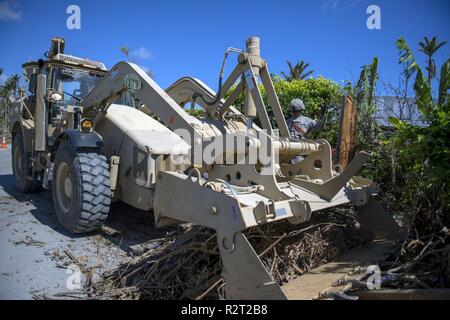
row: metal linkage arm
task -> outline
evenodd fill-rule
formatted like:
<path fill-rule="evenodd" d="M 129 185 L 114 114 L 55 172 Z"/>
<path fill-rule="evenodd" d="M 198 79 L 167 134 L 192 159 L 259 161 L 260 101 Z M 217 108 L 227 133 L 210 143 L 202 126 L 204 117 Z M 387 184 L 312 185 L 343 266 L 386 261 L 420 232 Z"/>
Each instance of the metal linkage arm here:
<path fill-rule="evenodd" d="M 204 83 L 198 79 L 193 78 L 189 77 L 183 77 L 178 80 L 168 87 L 165 91 L 180 105 L 184 105 L 185 103 L 192 102 L 193 98 L 195 94 L 199 93 L 205 97 L 212 101 L 216 95 L 214 91 Z M 219 102 L 222 106 L 226 104 L 230 111 L 235 114 L 242 114 L 230 104 L 231 101 L 235 101 L 237 97 L 233 98 L 233 95 L 241 93 L 243 88 L 239 91 L 236 87 L 228 99 L 220 99 Z M 209 105 L 205 103 L 202 99 L 198 99 L 197 102 L 209 115 L 213 115 L 216 110 L 215 105 Z"/>
<path fill-rule="evenodd" d="M 276 122 L 280 132 L 280 137 L 290 138 L 289 130 L 286 122 L 285 117 L 280 104 L 276 93 L 273 84 L 269 71 L 267 67 L 267 63 L 264 63 L 264 67 L 260 71 L 261 79 L 267 95 L 268 102 L 271 107 L 275 117 Z"/>
<path fill-rule="evenodd" d="M 188 114 L 136 64 L 125 62 L 120 62 L 113 67 L 107 77 L 104 78 L 98 86 L 91 91 L 81 103 L 84 108 L 84 112 L 92 116 L 101 111 L 106 111 L 109 106 L 127 90 L 131 91 L 135 97 L 137 97 L 141 103 L 145 104 L 163 123 L 173 130 L 182 128 L 188 130 L 192 136 L 199 134 L 194 127 L 201 127 L 201 122 Z"/>

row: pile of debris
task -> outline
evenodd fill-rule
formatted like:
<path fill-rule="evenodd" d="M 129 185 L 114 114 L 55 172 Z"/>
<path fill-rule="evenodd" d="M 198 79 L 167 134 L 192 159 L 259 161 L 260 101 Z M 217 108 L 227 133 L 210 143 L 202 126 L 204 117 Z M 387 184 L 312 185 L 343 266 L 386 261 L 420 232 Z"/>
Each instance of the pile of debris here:
<path fill-rule="evenodd" d="M 392 255 L 391 259 L 392 263 L 387 263 L 384 269 L 382 281 L 382 286 L 386 288 L 401 289 L 419 289 L 446 288 L 450 288 L 450 230 L 444 227 L 441 231 L 424 236 L 411 238 L 405 241 L 398 251 Z"/>
<path fill-rule="evenodd" d="M 151 240 L 152 248 L 112 272 L 105 275 L 100 283 L 91 284 L 88 290 L 90 297 L 112 299 L 224 299 L 223 281 L 221 274 L 221 262 L 215 234 L 212 230 L 197 226 L 185 225 L 177 228 L 164 238 Z M 283 221 L 266 225 L 262 228 L 252 228 L 245 234 L 267 268 L 280 285 L 336 257 L 341 252 L 357 246 L 370 243 L 373 239 L 373 234 L 358 223 L 356 210 L 351 207 L 343 207 L 316 212 L 310 222 L 296 226 Z"/>
<path fill-rule="evenodd" d="M 318 298 L 330 298 L 330 293 L 337 294 L 338 299 L 362 300 L 391 299 L 413 300 L 420 299 L 448 300 L 450 296 L 450 254 L 450 231 L 445 226 L 442 230 L 423 236 L 410 237 L 394 248 L 397 248 L 384 260 L 379 262 L 378 269 L 356 270 L 333 283 L 332 287 L 338 288 L 322 294 Z"/>

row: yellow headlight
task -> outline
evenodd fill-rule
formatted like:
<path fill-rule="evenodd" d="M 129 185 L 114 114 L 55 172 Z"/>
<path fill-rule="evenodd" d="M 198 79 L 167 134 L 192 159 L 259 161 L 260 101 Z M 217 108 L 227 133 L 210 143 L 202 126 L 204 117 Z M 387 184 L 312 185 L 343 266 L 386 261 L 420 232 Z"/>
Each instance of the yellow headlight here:
<path fill-rule="evenodd" d="M 92 119 L 83 119 L 80 124 L 81 126 L 81 130 L 84 131 L 91 131 L 93 129 L 94 125 L 94 123 Z"/>

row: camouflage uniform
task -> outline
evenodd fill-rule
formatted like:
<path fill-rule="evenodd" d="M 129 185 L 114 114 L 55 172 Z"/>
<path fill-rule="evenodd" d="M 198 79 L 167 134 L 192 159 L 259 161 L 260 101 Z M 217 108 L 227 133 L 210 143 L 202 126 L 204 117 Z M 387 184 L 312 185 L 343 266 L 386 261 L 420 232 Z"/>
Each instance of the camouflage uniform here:
<path fill-rule="evenodd" d="M 318 122 L 310 118 L 305 116 L 300 115 L 296 117 L 292 117 L 287 120 L 287 124 L 289 129 L 290 135 L 293 140 L 298 141 L 307 138 L 307 134 L 309 130 L 320 131 L 320 126 Z M 300 99 L 293 99 L 290 104 L 291 110 L 293 113 L 305 111 L 305 107 L 303 101 Z M 299 155 L 290 160 L 290 163 L 294 164 L 300 162 L 305 158 Z"/>
<path fill-rule="evenodd" d="M 306 138 L 307 138 L 307 134 L 309 130 L 317 131 L 318 122 L 306 116 L 299 116 L 295 118 L 293 117 L 292 117 L 288 119 L 287 123 L 290 133 L 292 139 L 296 140 L 300 140 Z"/>

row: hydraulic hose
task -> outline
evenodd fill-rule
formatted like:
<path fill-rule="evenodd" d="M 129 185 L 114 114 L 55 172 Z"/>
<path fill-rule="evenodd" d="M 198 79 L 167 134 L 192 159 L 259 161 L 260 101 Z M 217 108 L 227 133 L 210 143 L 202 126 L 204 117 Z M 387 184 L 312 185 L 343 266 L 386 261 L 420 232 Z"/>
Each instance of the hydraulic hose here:
<path fill-rule="evenodd" d="M 222 84 L 224 71 L 226 63 L 226 61 L 230 52 L 240 53 L 243 51 L 242 50 L 235 48 L 229 47 L 226 51 L 224 55 L 224 57 L 221 69 L 219 76 L 217 93 L 215 97 L 212 101 L 207 101 L 202 94 L 198 92 L 193 95 L 192 98 L 193 99 L 192 104 L 195 105 L 196 98 L 200 98 L 206 104 L 210 106 L 213 105 L 217 103 L 221 97 L 222 93 Z"/>

